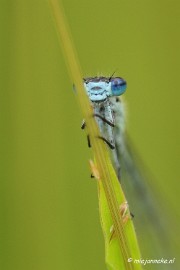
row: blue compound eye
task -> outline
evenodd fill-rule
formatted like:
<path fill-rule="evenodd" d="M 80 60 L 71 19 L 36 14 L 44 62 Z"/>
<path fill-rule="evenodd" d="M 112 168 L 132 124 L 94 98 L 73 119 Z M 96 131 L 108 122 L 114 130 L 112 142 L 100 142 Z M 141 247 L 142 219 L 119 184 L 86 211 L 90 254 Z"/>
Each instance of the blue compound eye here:
<path fill-rule="evenodd" d="M 119 77 L 115 77 L 117 78 L 112 78 L 111 81 L 111 96 L 119 96 L 125 92 L 127 85 L 125 80 Z"/>

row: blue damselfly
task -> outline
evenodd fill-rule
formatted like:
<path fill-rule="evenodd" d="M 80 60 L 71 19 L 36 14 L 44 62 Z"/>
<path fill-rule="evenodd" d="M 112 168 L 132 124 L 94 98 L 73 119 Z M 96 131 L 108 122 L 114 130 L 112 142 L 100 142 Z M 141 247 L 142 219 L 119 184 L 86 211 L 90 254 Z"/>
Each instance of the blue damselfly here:
<path fill-rule="evenodd" d="M 157 200 L 156 202 L 147 183 L 147 179 L 137 165 L 137 156 L 132 152 L 131 144 L 127 138 L 127 133 L 125 127 L 125 114 L 124 105 L 120 97 L 125 91 L 127 86 L 126 82 L 123 78 L 114 76 L 106 77 L 100 77 L 92 77 L 84 78 L 84 87 L 89 98 L 94 111 L 94 116 L 98 125 L 101 136 L 99 138 L 103 140 L 108 146 L 114 168 L 118 178 L 123 186 L 130 209 L 135 215 L 135 224 L 143 230 L 144 228 L 148 229 L 154 227 L 156 232 L 157 233 L 153 235 L 156 241 L 159 236 L 163 243 L 167 243 L 166 238 L 166 233 L 164 230 L 165 227 L 162 221 L 161 213 L 159 210 Z M 83 122 L 82 128 L 85 128 L 85 122 Z M 90 147 L 90 139 L 88 136 L 88 143 Z M 153 234 L 153 230 L 151 229 L 148 231 Z"/>
<path fill-rule="evenodd" d="M 113 164 L 118 177 L 120 180 L 120 172 L 119 151 L 122 152 L 124 145 L 124 111 L 123 104 L 120 99 L 119 96 L 125 92 L 126 88 L 126 81 L 119 77 L 109 77 L 111 78 L 103 77 L 91 77 L 84 79 L 84 84 L 86 91 L 93 106 L 94 112 L 94 116 L 97 122 L 102 136 L 100 138 L 104 140 L 111 149 L 110 153 L 112 157 Z"/>

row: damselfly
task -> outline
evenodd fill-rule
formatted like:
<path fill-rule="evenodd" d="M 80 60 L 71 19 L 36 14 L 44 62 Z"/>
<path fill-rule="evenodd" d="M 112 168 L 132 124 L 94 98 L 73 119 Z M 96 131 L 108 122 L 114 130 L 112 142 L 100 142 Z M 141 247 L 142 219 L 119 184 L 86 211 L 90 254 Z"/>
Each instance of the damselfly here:
<path fill-rule="evenodd" d="M 157 240 L 157 235 L 165 242 L 164 232 L 163 226 L 165 225 L 161 221 L 161 216 L 162 212 L 159 211 L 158 206 L 145 180 L 142 176 L 141 170 L 137 168 L 136 162 L 128 142 L 125 130 L 125 116 L 123 103 L 119 96 L 120 96 L 125 92 L 127 85 L 125 80 L 120 77 L 89 77 L 84 79 L 84 87 L 91 102 L 94 112 L 94 116 L 97 122 L 101 136 L 99 138 L 103 140 L 109 147 L 113 165 L 119 180 L 122 178 L 121 182 L 125 191 L 128 202 L 131 210 L 136 217 L 136 224 L 141 228 L 141 232 L 146 228 L 153 226 L 157 232 L 153 237 Z M 128 179 L 127 183 L 124 183 L 124 178 Z M 81 128 L 84 128 L 85 124 L 84 122 Z M 151 233 L 155 230 L 150 229 Z M 89 140 L 89 146 L 90 144 L 90 137 Z"/>
<path fill-rule="evenodd" d="M 123 170 L 125 174 L 130 176 L 131 180 L 132 180 L 136 190 L 140 193 L 146 197 L 146 201 L 148 201 L 148 195 L 144 194 L 146 192 L 140 171 L 135 163 L 135 159 L 133 156 L 133 151 L 131 151 L 127 138 L 127 134 L 125 128 L 125 114 L 124 105 L 120 97 L 125 91 L 127 87 L 127 83 L 123 78 L 119 77 L 112 77 L 89 77 L 84 79 L 84 85 L 85 89 L 93 107 L 94 111 L 94 116 L 98 124 L 101 135 L 100 139 L 104 140 L 105 143 L 109 146 L 113 164 L 119 180 L 121 176 L 121 170 Z"/>
<path fill-rule="evenodd" d="M 110 78 L 106 77 L 90 77 L 84 79 L 84 84 L 85 88 L 93 107 L 94 111 L 94 117 L 95 117 L 102 135 L 100 138 L 105 141 L 110 148 L 114 167 L 118 177 L 120 180 L 120 163 L 119 154 L 122 153 L 124 146 L 124 113 L 123 104 L 120 99 L 119 96 L 125 92 L 126 88 L 126 81 L 119 77 L 111 77 Z"/>

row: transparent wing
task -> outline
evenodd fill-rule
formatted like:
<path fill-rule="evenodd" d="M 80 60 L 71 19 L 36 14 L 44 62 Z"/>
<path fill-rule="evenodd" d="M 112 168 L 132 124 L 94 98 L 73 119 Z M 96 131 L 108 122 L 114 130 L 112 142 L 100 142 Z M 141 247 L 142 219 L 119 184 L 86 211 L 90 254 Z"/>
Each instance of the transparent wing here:
<path fill-rule="evenodd" d="M 159 256 L 168 257 L 172 254 L 170 237 L 169 232 L 170 228 L 170 224 L 168 221 L 168 213 L 166 213 L 161 192 L 154 186 L 151 184 L 155 181 L 150 181 L 151 179 L 149 171 L 140 159 L 132 144 L 129 139 L 126 138 L 125 142 L 124 151 L 123 155 L 119 156 L 119 158 L 122 170 L 122 183 L 123 189 L 125 193 L 130 207 L 130 211 L 134 214 L 134 221 L 135 227 L 137 231 L 138 236 L 144 247 L 142 250 L 145 250 L 147 245 L 147 250 L 151 249 L 152 255 L 157 256 L 159 253 Z"/>
<path fill-rule="evenodd" d="M 171 244 L 168 235 L 168 229 L 169 229 L 166 215 L 164 209 L 159 204 L 163 204 L 159 192 L 151 183 L 148 171 L 143 164 L 133 146 L 129 138 L 125 132 L 124 123 L 124 114 L 122 102 L 112 99 L 112 106 L 115 116 L 115 122 L 116 124 L 114 133 L 116 144 L 116 154 L 120 165 L 121 177 L 121 183 L 130 207 L 130 211 L 133 213 L 135 226 L 142 249 L 146 255 L 149 254 L 153 256 L 170 256 L 171 253 L 170 248 Z"/>

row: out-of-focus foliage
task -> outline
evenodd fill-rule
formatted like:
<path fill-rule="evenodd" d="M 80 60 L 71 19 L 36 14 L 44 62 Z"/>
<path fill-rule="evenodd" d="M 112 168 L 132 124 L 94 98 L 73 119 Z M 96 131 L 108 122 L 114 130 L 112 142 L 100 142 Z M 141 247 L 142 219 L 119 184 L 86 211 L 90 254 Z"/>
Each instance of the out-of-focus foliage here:
<path fill-rule="evenodd" d="M 0 5 L 0 112 L 0 148 L 0 209 L 1 215 L 0 268 L 4 270 L 61 269 L 85 269 L 105 269 L 103 237 L 99 223 L 96 184 L 89 180 L 87 160 L 91 154 L 87 148 L 86 139 L 80 129 L 81 118 L 77 104 L 73 96 L 72 83 L 69 79 L 63 57 L 60 50 L 49 7 L 46 1 L 1 0 Z M 179 190 L 179 139 L 180 135 L 179 120 L 179 63 L 180 54 L 179 50 L 180 6 L 179 1 L 110 1 L 75 1 L 65 0 L 64 5 L 81 64 L 84 76 L 101 74 L 110 75 L 114 70 L 128 82 L 126 101 L 128 109 L 128 130 L 143 160 L 155 176 L 153 184 L 166 200 L 166 206 L 172 225 L 169 229 L 174 245 L 174 254 L 176 264 L 178 264 Z"/>

